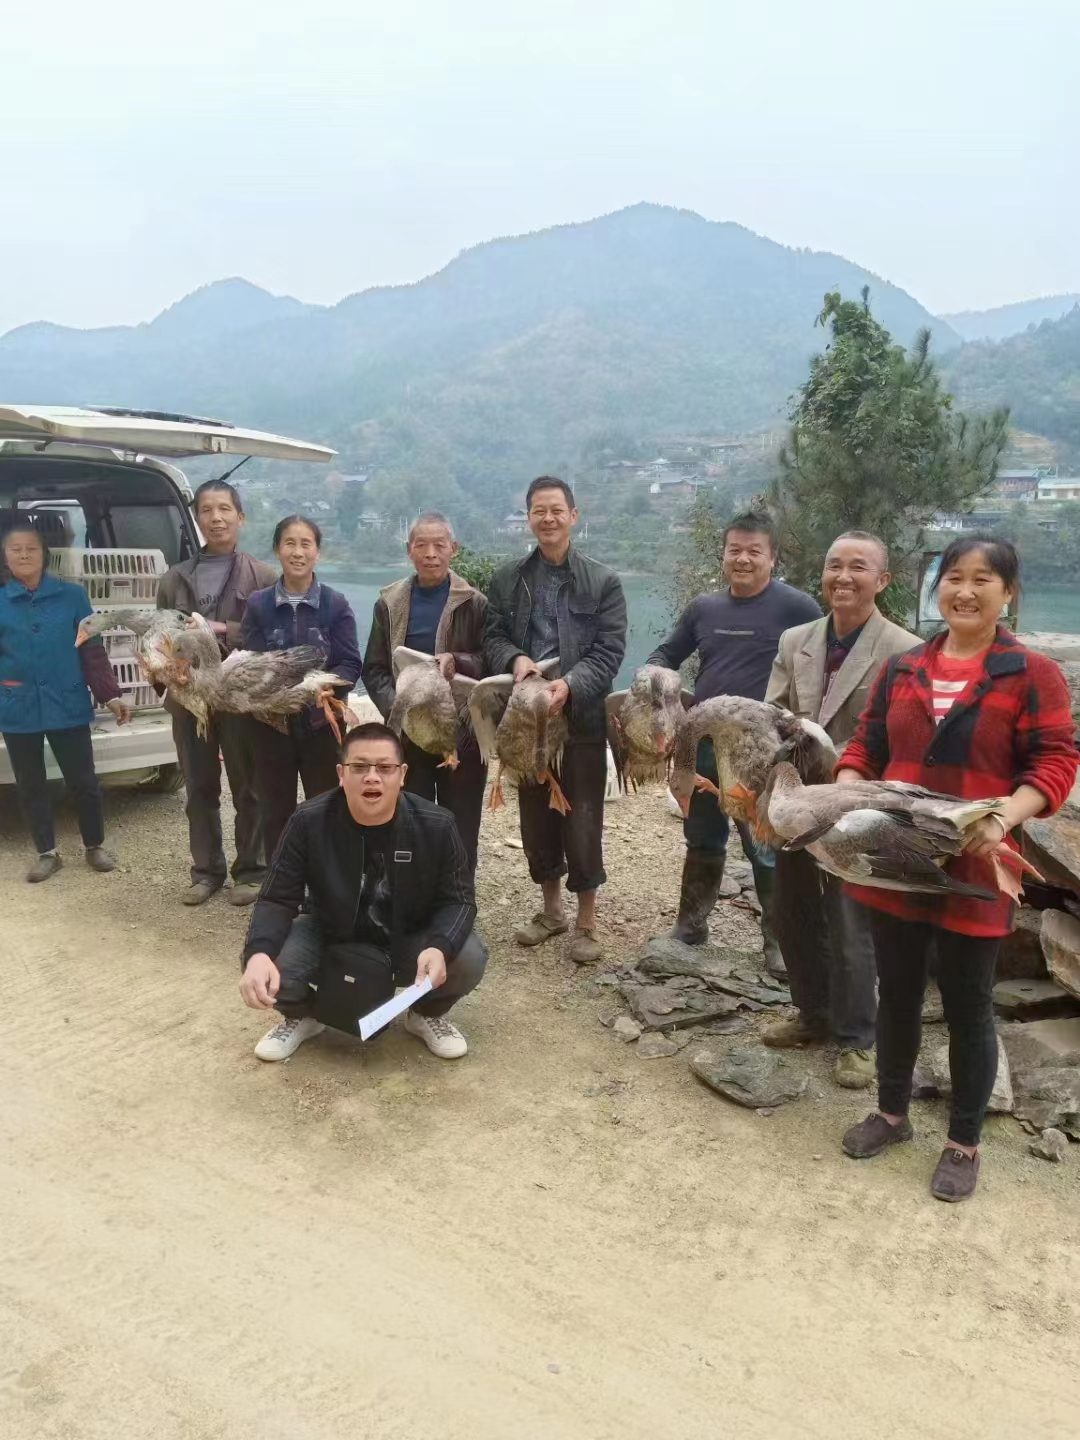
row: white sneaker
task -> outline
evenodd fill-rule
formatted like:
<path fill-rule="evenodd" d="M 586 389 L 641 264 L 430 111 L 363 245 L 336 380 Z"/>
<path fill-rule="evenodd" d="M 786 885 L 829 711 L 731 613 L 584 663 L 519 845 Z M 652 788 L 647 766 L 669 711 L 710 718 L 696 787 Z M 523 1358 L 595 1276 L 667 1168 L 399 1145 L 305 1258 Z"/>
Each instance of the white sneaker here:
<path fill-rule="evenodd" d="M 427 1016 L 410 1009 L 404 1016 L 404 1027 L 409 1033 L 422 1040 L 432 1054 L 444 1059 L 460 1058 L 467 1053 L 468 1047 L 465 1038 L 446 1016 Z"/>
<path fill-rule="evenodd" d="M 321 1033 L 326 1027 L 311 1017 L 295 1018 L 284 1017 L 256 1045 L 254 1053 L 261 1060 L 269 1062 L 283 1061 L 293 1054 L 298 1047 L 307 1040 Z"/>

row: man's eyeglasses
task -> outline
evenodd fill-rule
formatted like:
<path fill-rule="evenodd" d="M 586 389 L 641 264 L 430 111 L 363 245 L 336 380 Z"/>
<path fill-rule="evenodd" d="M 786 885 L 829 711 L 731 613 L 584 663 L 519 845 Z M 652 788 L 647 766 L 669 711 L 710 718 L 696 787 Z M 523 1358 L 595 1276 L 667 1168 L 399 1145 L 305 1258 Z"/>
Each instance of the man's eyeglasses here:
<path fill-rule="evenodd" d="M 348 761 L 343 763 L 343 768 L 361 778 L 370 771 L 376 772 L 380 778 L 387 779 L 401 768 L 401 764 L 384 761 L 374 762 Z"/>

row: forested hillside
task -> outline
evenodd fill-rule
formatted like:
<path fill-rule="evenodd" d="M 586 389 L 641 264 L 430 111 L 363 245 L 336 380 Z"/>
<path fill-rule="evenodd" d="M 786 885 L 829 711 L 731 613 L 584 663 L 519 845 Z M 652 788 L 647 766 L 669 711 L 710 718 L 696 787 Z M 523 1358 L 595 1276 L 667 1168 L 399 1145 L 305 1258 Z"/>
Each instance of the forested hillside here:
<path fill-rule="evenodd" d="M 1058 321 L 1048 321 L 1000 343 L 968 344 L 949 358 L 946 376 L 962 408 L 985 412 L 1002 403 L 1010 406 L 1012 422 L 1020 429 L 1048 437 L 1066 463 L 1080 463 L 1080 305 Z"/>

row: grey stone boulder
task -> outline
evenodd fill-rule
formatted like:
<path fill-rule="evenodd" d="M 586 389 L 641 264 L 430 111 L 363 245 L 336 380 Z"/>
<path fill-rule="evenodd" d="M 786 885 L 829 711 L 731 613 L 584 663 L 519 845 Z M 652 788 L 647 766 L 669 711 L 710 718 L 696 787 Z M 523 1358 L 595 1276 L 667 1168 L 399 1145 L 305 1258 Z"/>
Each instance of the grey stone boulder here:
<path fill-rule="evenodd" d="M 1013 1073 L 1049 1066 L 1080 1065 L 1080 1016 L 1003 1025 L 999 1032 Z"/>
<path fill-rule="evenodd" d="M 671 1057 L 678 1053 L 681 1046 L 667 1036 L 659 1032 L 653 1031 L 643 1033 L 637 1043 L 635 1054 L 642 1059 L 650 1059 Z"/>
<path fill-rule="evenodd" d="M 1080 1067 L 1045 1066 L 1033 1070 L 1018 1072 L 1013 1076 L 1014 1096 L 1013 1113 L 1017 1119 L 1029 1123 L 1040 1131 L 1052 1127 L 1060 1129 L 1076 1139 L 1080 1139 Z"/>
<path fill-rule="evenodd" d="M 761 1047 L 733 1049 L 725 1054 L 710 1050 L 698 1051 L 690 1060 L 691 1069 L 706 1085 L 739 1105 L 752 1109 L 773 1108 L 799 1097 L 807 1090 L 808 1076 L 793 1066 L 788 1058 Z"/>
<path fill-rule="evenodd" d="M 1054 1163 L 1059 1163 L 1065 1158 L 1068 1148 L 1068 1138 L 1063 1132 L 1051 1127 L 1044 1130 L 1039 1138 L 1031 1142 L 1029 1146 L 1030 1154 Z"/>
<path fill-rule="evenodd" d="M 613 1032 L 623 1043 L 630 1043 L 636 1040 L 642 1033 L 642 1026 L 638 1021 L 627 1016 L 621 1016 L 614 1021 L 612 1028 Z"/>
<path fill-rule="evenodd" d="M 949 1044 L 935 1035 L 924 1048 L 919 1057 L 917 1067 L 920 1076 L 923 1092 L 920 1098 L 929 1098 L 933 1091 L 944 1098 L 949 1098 L 952 1093 L 949 1066 Z M 1000 1036 L 998 1042 L 998 1068 L 993 1092 L 987 1109 L 992 1113 L 1012 1113 L 1014 1099 L 1008 1057 Z"/>
<path fill-rule="evenodd" d="M 1042 922 L 1042 912 L 1024 906 L 1017 913 L 1015 929 L 1004 938 L 996 969 L 996 975 L 999 980 L 1047 978 L 1048 974 L 1040 938 Z"/>
<path fill-rule="evenodd" d="M 1033 819 L 1024 824 L 1024 852 L 1048 882 L 1080 893 L 1080 806 L 1068 802 L 1057 814 L 1046 819 Z"/>
<path fill-rule="evenodd" d="M 1059 910 L 1047 910 L 1042 913 L 1040 939 L 1041 947 L 1050 973 L 1057 982 L 1074 997 L 1080 998 L 1080 919 Z"/>

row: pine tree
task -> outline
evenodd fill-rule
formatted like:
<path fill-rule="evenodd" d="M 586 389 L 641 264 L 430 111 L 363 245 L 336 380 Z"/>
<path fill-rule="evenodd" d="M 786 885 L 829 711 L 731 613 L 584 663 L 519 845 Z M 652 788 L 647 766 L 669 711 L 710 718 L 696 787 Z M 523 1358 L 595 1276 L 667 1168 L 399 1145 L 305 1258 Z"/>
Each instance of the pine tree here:
<path fill-rule="evenodd" d="M 838 293 L 827 294 L 816 323 L 831 330 L 830 344 L 811 361 L 809 377 L 793 401 L 791 438 L 779 455 L 780 471 L 768 495 L 779 521 L 784 574 L 790 583 L 817 592 L 825 553 L 835 536 L 848 529 L 866 530 L 881 536 L 893 558 L 894 581 L 883 597 L 882 609 L 902 622 L 913 604 L 909 560 L 921 546 L 924 528 L 935 513 L 965 511 L 995 483 L 999 458 L 1006 442 L 1008 411 L 1002 408 L 983 418 L 957 414 L 930 358 L 930 331 L 921 330 L 909 355 L 872 316 L 866 287 L 859 302 L 842 300 Z"/>

